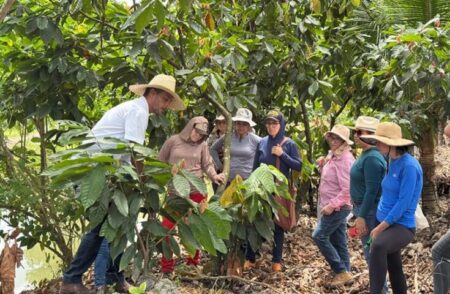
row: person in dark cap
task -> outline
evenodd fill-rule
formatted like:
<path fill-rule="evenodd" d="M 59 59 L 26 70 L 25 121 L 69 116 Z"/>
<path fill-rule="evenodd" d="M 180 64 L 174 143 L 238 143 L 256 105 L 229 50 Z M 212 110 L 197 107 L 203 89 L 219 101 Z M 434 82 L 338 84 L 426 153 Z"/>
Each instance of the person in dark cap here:
<path fill-rule="evenodd" d="M 265 124 L 268 135 L 261 139 L 256 150 L 253 170 L 257 169 L 261 163 L 269 165 L 276 166 L 279 159 L 279 169 L 288 179 L 292 170 L 301 171 L 302 164 L 297 146 L 293 140 L 285 136 L 285 119 L 281 112 L 273 110 L 268 112 L 265 119 Z M 282 253 L 284 238 L 284 231 L 279 225 L 275 224 L 273 253 L 272 264 L 272 271 L 277 272 L 282 271 Z M 255 261 L 256 257 L 254 252 L 249 243 L 246 250 L 246 261 L 243 266 L 245 270 L 252 269 L 255 265 Z"/>

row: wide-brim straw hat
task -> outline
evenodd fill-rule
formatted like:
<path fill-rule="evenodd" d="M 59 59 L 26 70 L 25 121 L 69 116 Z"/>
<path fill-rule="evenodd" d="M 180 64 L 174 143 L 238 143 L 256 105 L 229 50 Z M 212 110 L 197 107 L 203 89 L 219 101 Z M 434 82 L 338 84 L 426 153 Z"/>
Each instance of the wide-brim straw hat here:
<path fill-rule="evenodd" d="M 350 129 L 347 127 L 346 126 L 337 124 L 332 129 L 332 130 L 325 133 L 325 137 L 326 137 L 331 134 L 337 135 L 337 136 L 343 140 L 349 145 L 353 145 L 354 143 L 354 142 L 350 140 Z"/>
<path fill-rule="evenodd" d="M 350 129 L 357 130 L 365 130 L 371 132 L 375 132 L 377 127 L 378 126 L 380 122 L 379 119 L 373 117 L 365 116 L 359 116 L 356 121 L 354 127 L 349 127 Z"/>
<path fill-rule="evenodd" d="M 360 138 L 374 139 L 385 144 L 389 146 L 410 146 L 416 144 L 412 141 L 407 139 L 402 138 L 402 131 L 400 126 L 394 123 L 390 122 L 383 122 L 378 125 L 374 135 L 364 135 Z"/>
<path fill-rule="evenodd" d="M 252 127 L 256 125 L 256 124 L 252 119 L 252 113 L 249 109 L 245 108 L 239 108 L 237 111 L 235 116 L 233 118 L 232 116 L 232 121 L 236 121 L 247 122 Z"/>
<path fill-rule="evenodd" d="M 170 94 L 173 98 L 171 102 L 168 107 L 169 108 L 177 111 L 186 109 L 185 105 L 181 98 L 177 95 L 175 91 L 176 87 L 176 82 L 175 78 L 169 75 L 159 74 L 154 77 L 148 84 L 137 84 L 129 86 L 129 90 L 139 96 L 143 96 L 144 93 L 147 88 L 153 88 L 162 90 Z"/>

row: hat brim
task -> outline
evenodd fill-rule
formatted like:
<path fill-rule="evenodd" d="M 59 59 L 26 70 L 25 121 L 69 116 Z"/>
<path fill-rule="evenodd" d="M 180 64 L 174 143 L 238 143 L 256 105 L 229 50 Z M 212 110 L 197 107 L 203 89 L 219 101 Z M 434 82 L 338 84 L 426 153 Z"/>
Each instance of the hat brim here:
<path fill-rule="evenodd" d="M 413 141 L 401 138 L 397 139 L 391 139 L 387 137 L 375 135 L 363 135 L 365 136 L 361 136 L 361 138 L 368 139 L 374 139 L 389 146 L 399 147 L 404 146 L 408 146 L 415 145 L 415 141 L 414 143 Z"/>
<path fill-rule="evenodd" d="M 364 127 L 359 126 L 355 126 L 351 127 L 352 126 L 348 126 L 348 128 L 355 131 L 356 130 L 363 130 L 367 131 L 372 132 L 374 133 L 376 130 L 376 129 Z"/>
<path fill-rule="evenodd" d="M 349 139 L 346 138 L 337 133 L 330 131 L 329 131 L 325 133 L 325 137 L 329 135 L 329 134 L 333 134 L 337 136 L 347 143 L 348 145 L 352 145 L 355 143 Z"/>
<path fill-rule="evenodd" d="M 144 93 L 147 88 L 154 88 L 162 90 L 170 94 L 173 98 L 171 102 L 168 107 L 170 109 L 178 111 L 185 110 L 186 106 L 182 100 L 176 93 L 169 89 L 163 86 L 158 85 L 142 84 L 137 84 L 129 86 L 129 90 L 139 96 L 143 96 Z"/>
<path fill-rule="evenodd" d="M 271 120 L 275 121 L 279 123 L 280 122 L 278 118 L 274 117 L 266 117 L 264 120 L 265 123 L 267 120 Z"/>
<path fill-rule="evenodd" d="M 252 127 L 256 126 L 256 123 L 251 120 L 239 117 L 232 117 L 232 121 L 234 122 L 238 121 L 250 123 L 248 124 Z"/>

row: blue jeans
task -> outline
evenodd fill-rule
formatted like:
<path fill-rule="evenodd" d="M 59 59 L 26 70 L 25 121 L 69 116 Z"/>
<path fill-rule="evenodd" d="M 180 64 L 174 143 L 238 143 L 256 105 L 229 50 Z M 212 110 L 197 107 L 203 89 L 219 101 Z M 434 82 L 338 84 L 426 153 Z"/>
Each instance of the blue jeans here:
<path fill-rule="evenodd" d="M 350 208 L 341 208 L 340 211 L 335 211 L 329 215 L 322 215 L 312 235 L 314 241 L 330 266 L 335 273 L 350 272 L 350 264 L 347 243 L 347 236 L 346 229 L 347 223 L 346 218 L 350 212 Z"/>
<path fill-rule="evenodd" d="M 272 262 L 276 263 L 280 263 L 282 260 L 282 254 L 284 239 L 284 231 L 281 227 L 276 224 L 273 225 L 275 225 L 274 236 L 274 245 L 272 255 L 273 255 Z M 249 242 L 247 242 L 246 251 L 246 259 L 254 263 L 256 259 L 256 255 Z"/>
<path fill-rule="evenodd" d="M 101 244 L 99 251 L 95 260 L 94 272 L 95 274 L 95 286 L 98 287 L 106 285 L 106 273 L 108 268 L 110 264 L 110 254 L 108 242 L 105 238 Z"/>
<path fill-rule="evenodd" d="M 99 236 L 99 232 L 103 223 L 103 222 L 97 226 L 93 229 L 84 235 L 82 239 L 76 254 L 69 267 L 65 272 L 63 276 L 63 281 L 66 283 L 81 283 L 82 276 L 92 264 L 96 258 L 105 237 Z M 124 280 L 123 273 L 118 272 L 119 267 L 118 266 L 121 256 L 119 256 L 113 264 L 111 261 L 111 265 L 108 270 L 112 277 L 112 282 L 118 282 Z"/>
<path fill-rule="evenodd" d="M 447 294 L 450 289 L 450 229 L 446 234 L 441 237 L 432 247 L 433 268 L 434 294 Z"/>

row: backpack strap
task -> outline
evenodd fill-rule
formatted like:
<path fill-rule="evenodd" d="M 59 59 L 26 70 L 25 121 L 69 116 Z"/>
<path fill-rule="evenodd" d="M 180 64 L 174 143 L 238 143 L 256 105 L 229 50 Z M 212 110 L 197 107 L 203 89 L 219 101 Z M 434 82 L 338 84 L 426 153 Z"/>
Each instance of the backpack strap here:
<path fill-rule="evenodd" d="M 280 169 L 280 159 L 277 155 L 276 160 L 276 168 L 279 169 Z M 282 147 L 288 140 L 288 138 L 287 137 L 283 137 L 282 142 L 281 140 L 280 147 Z"/>

